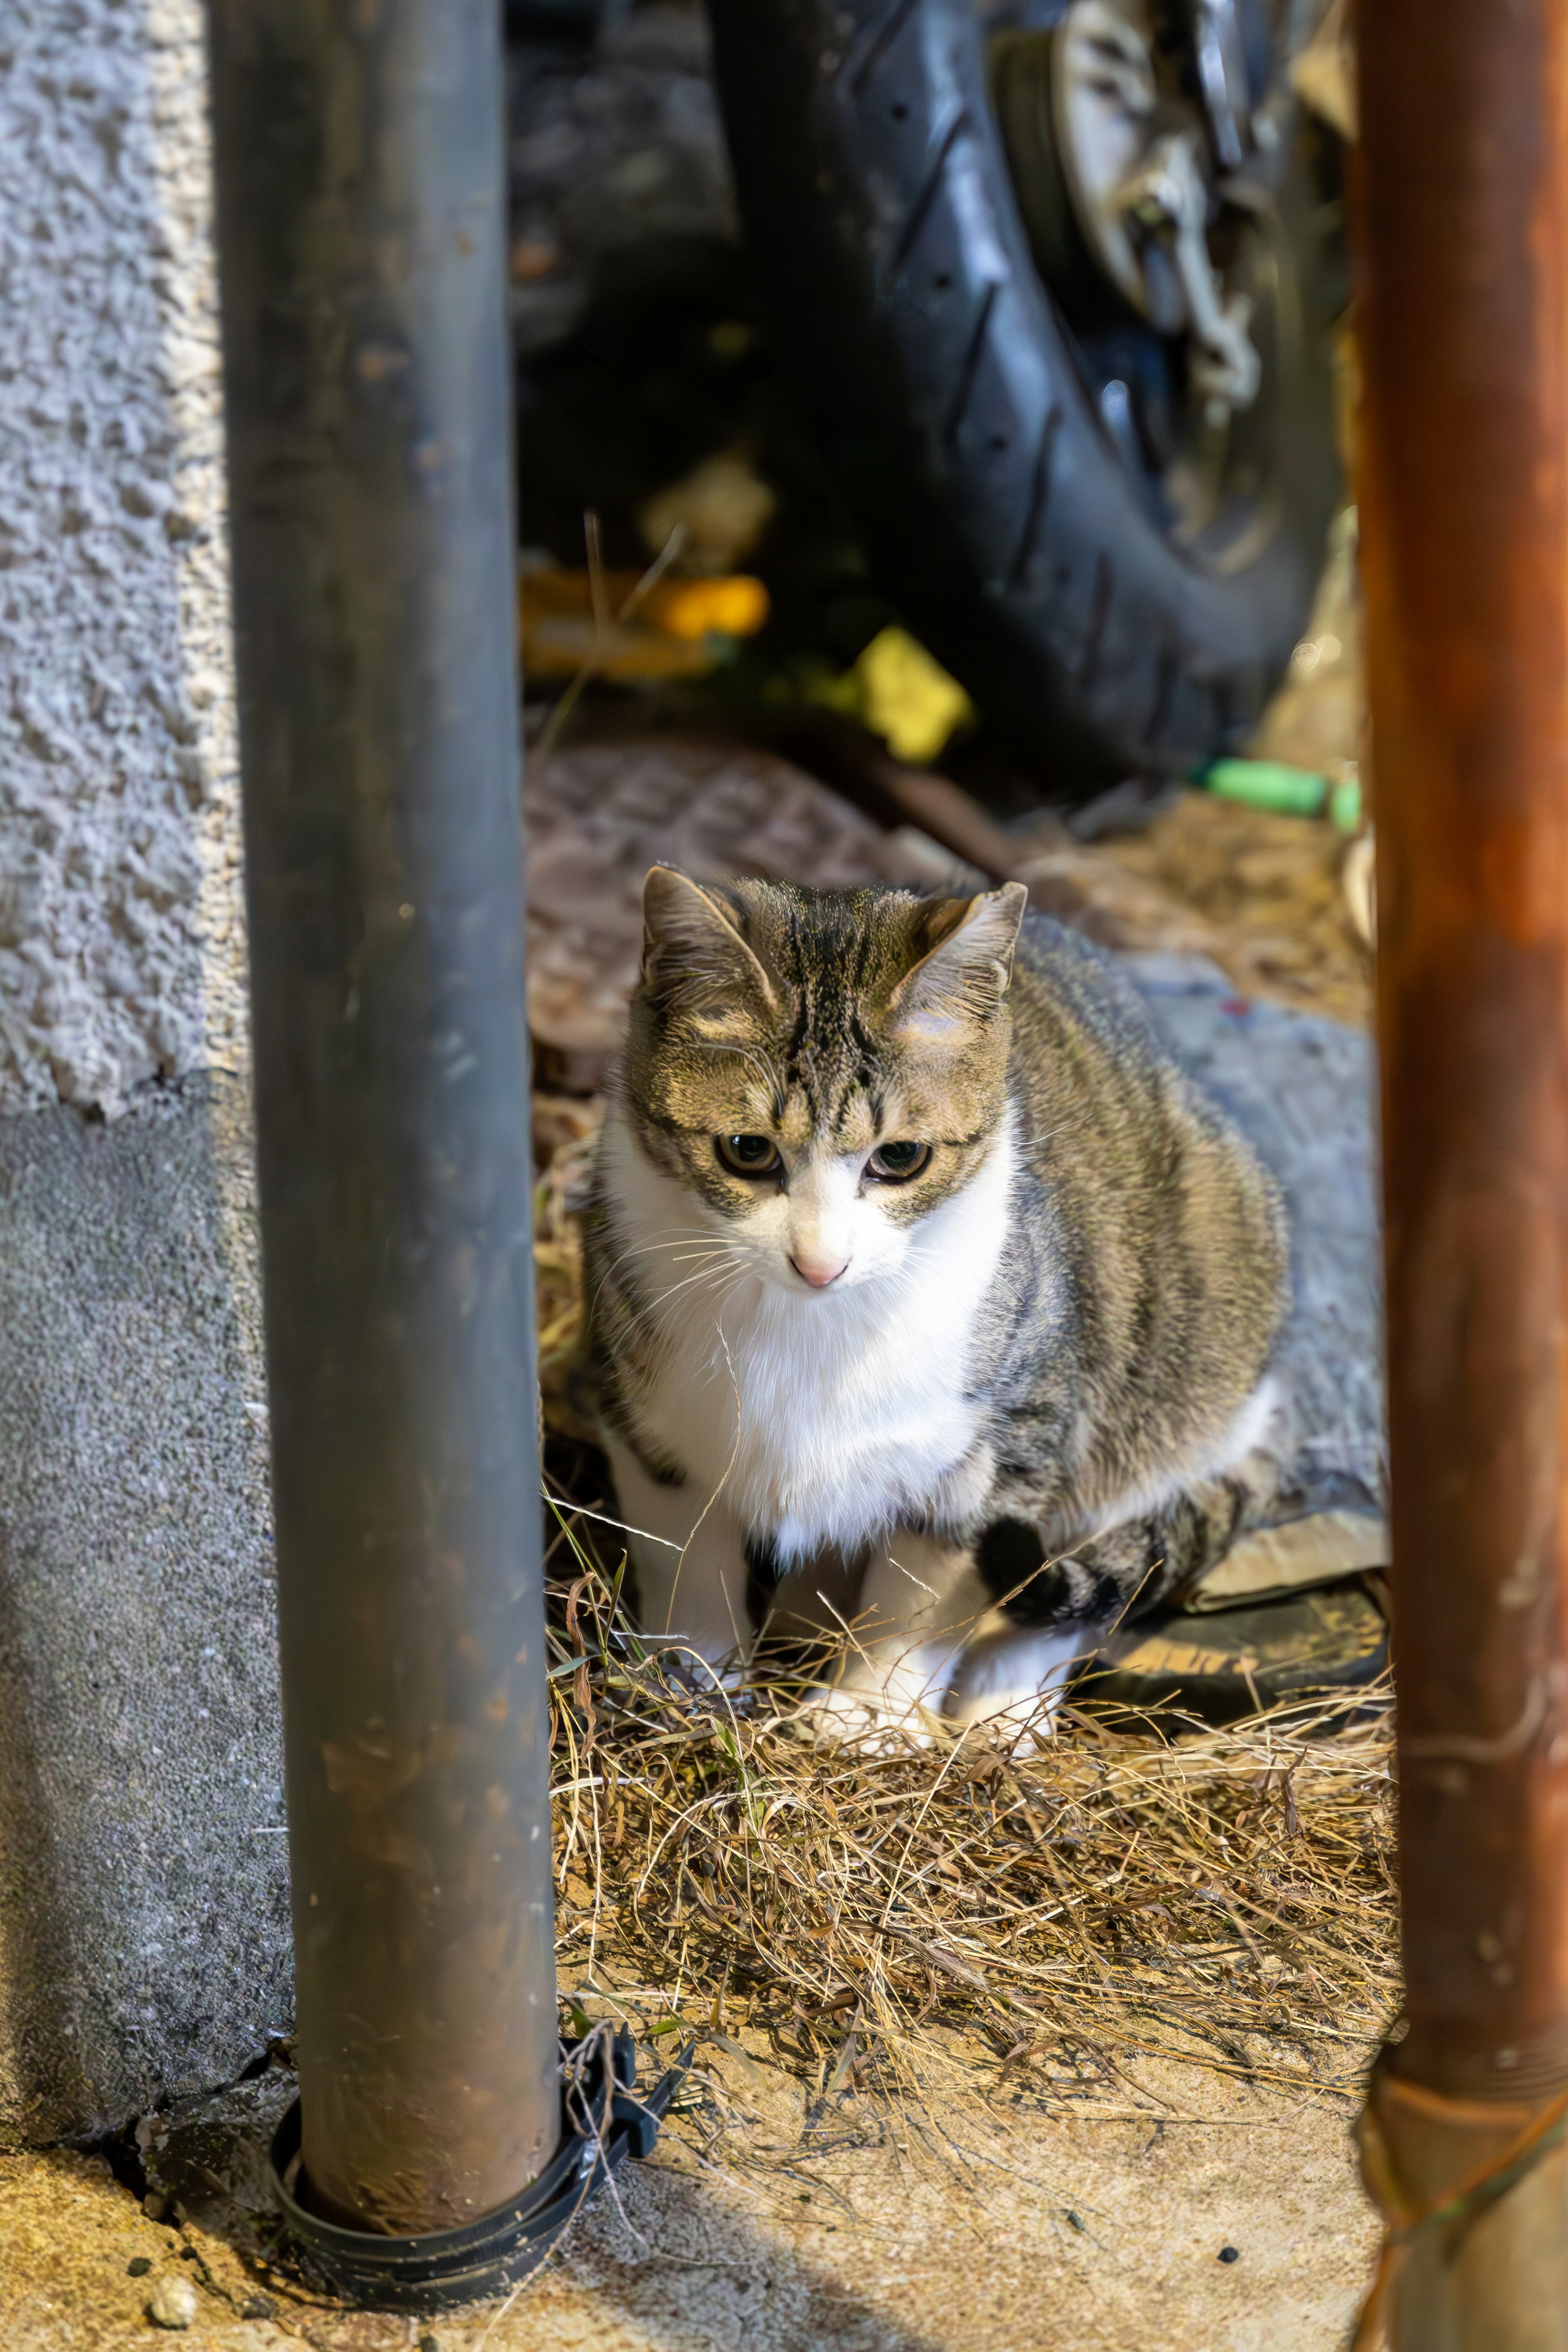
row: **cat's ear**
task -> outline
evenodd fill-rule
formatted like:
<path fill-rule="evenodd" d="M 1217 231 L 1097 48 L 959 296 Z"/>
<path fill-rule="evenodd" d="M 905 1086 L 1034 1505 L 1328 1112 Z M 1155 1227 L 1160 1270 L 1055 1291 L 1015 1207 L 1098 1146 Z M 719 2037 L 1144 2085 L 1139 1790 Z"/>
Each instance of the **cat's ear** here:
<path fill-rule="evenodd" d="M 904 1041 L 938 1044 L 949 1040 L 961 1026 L 985 1024 L 996 1012 L 1009 985 L 1019 926 L 1027 903 L 1027 890 L 1022 883 L 1011 882 L 972 898 L 934 901 L 924 907 L 917 943 L 924 950 L 892 994 L 894 1033 Z"/>
<path fill-rule="evenodd" d="M 743 992 L 771 1013 L 777 1013 L 778 1000 L 765 970 L 740 931 L 740 908 L 720 888 L 699 886 L 674 867 L 655 865 L 648 872 L 644 886 L 643 982 L 650 997 L 666 1009 L 705 1009 Z"/>

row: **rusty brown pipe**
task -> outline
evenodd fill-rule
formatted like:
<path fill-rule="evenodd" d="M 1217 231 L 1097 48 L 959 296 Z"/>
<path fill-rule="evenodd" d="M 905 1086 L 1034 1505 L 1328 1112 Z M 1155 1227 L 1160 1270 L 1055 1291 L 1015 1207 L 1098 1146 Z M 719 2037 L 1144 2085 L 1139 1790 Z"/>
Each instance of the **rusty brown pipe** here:
<path fill-rule="evenodd" d="M 1474 2178 L 1568 2082 L 1568 1525 L 1563 1509 L 1568 1318 L 1568 15 L 1560 0 L 1363 0 L 1360 20 L 1362 140 L 1356 206 L 1359 326 L 1364 370 L 1360 497 L 1375 769 L 1403 1927 L 1407 2027 L 1371 2105 L 1412 2205 Z M 1568 2347 L 1568 2211 L 1560 2145 L 1482 2214 L 1417 2233 L 1393 2303 L 1393 2342 L 1406 2347 Z"/>

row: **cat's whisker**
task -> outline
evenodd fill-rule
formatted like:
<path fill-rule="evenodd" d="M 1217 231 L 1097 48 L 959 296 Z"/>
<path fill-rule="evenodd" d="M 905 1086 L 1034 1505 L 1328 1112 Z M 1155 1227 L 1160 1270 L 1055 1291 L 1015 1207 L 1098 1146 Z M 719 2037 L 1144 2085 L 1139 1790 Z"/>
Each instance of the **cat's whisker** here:
<path fill-rule="evenodd" d="M 591 1322 L 596 1315 L 605 1287 L 618 1270 L 635 1257 L 660 1250 L 670 1250 L 695 1242 L 711 1242 L 721 1247 L 732 1246 L 728 1237 L 713 1234 L 711 1229 L 692 1226 L 684 1228 L 665 1228 L 661 1234 L 647 1238 L 622 1250 L 605 1269 L 595 1290 L 587 1318 Z"/>
<path fill-rule="evenodd" d="M 661 1295 L 645 1311 L 648 1323 L 654 1328 L 668 1320 L 670 1311 L 677 1302 L 688 1307 L 700 1299 L 705 1290 L 715 1289 L 731 1271 L 728 1267 L 704 1268 L 700 1275 L 689 1277 L 688 1281 Z"/>
<path fill-rule="evenodd" d="M 747 1251 L 747 1244 L 736 1237 L 726 1240 L 713 1239 L 700 1244 L 684 1244 L 679 1255 L 672 1255 L 674 1265 L 685 1264 L 700 1258 L 730 1258 Z M 657 1270 L 643 1269 L 645 1276 L 653 1276 Z"/>
<path fill-rule="evenodd" d="M 676 1262 L 684 1263 L 694 1256 L 710 1261 L 731 1262 L 740 1256 L 751 1256 L 750 1246 L 737 1237 L 731 1240 L 713 1242 L 703 1245 L 701 1249 L 689 1252 L 687 1258 Z"/>
<path fill-rule="evenodd" d="M 720 1254 L 716 1262 L 704 1265 L 696 1272 L 657 1294 L 636 1313 L 634 1320 L 645 1321 L 654 1328 L 671 1302 L 684 1295 L 699 1296 L 704 1284 L 715 1282 L 721 1276 L 730 1273 L 739 1248 Z M 735 1273 L 734 1280 L 742 1279 L 748 1269 L 743 1265 Z"/>
<path fill-rule="evenodd" d="M 731 1246 L 729 1237 L 714 1234 L 709 1229 L 694 1227 L 644 1240 L 621 1251 L 605 1270 L 606 1277 L 635 1258 L 659 1251 L 669 1251 L 689 1246 L 710 1244 L 718 1246 Z"/>

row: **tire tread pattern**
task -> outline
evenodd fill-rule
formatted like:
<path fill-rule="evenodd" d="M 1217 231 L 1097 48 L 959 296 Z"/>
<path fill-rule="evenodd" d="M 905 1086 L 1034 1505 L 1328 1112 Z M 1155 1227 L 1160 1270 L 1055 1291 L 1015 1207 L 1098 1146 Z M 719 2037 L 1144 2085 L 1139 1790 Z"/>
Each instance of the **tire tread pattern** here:
<path fill-rule="evenodd" d="M 1057 768 L 1067 789 L 1087 791 L 1135 767 L 1175 768 L 1245 738 L 1296 641 L 1314 581 L 1337 486 L 1326 385 L 1297 393 L 1301 451 L 1287 479 L 1292 510 L 1256 560 L 1227 575 L 1187 559 L 1154 524 L 1104 430 L 1075 362 L 1071 341 L 1036 272 L 990 109 L 980 32 L 969 0 L 710 0 L 720 84 L 748 240 L 773 296 L 780 337 L 886 589 L 1002 732 Z"/>

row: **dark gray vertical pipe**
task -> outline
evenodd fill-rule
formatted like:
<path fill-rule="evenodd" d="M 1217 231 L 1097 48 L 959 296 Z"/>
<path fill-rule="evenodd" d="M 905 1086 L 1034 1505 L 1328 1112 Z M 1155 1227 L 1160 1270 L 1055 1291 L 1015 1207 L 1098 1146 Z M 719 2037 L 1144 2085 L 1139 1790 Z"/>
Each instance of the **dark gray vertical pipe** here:
<path fill-rule="evenodd" d="M 459 2224 L 518 2193 L 551 2156 L 559 2130 L 529 1236 L 529 1159 L 504 275 L 503 73 L 497 0 L 211 0 L 212 59 L 298 1991 L 299 2062 L 308 2201 L 366 2229 L 423 2233 Z"/>

